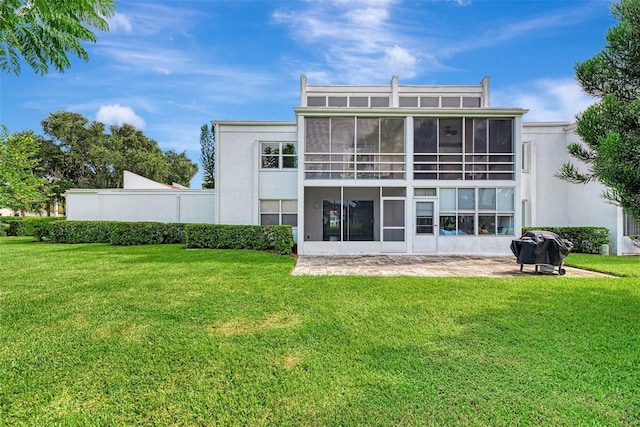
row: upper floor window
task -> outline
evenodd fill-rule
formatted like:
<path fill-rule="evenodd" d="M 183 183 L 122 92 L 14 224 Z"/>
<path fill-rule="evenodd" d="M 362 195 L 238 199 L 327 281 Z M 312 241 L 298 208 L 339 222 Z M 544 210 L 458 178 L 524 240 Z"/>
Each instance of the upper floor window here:
<path fill-rule="evenodd" d="M 318 118 L 314 117 L 305 119 L 305 178 L 317 179 L 404 179 L 405 172 L 404 118 L 356 117 L 330 117 Z"/>
<path fill-rule="evenodd" d="M 414 123 L 414 179 L 463 180 L 514 180 L 514 158 L 513 119 L 463 118 L 415 118 Z"/>
<path fill-rule="evenodd" d="M 289 142 L 261 142 L 260 146 L 261 152 L 261 168 L 266 169 L 290 169 L 297 168 L 297 144 Z"/>

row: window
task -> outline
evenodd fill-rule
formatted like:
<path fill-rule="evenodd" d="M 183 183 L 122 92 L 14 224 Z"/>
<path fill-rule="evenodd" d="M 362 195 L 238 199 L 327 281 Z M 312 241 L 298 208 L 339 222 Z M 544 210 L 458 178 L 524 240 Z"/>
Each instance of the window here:
<path fill-rule="evenodd" d="M 305 177 L 309 179 L 403 179 L 405 174 L 404 119 L 399 118 L 357 117 L 330 117 L 325 118 L 306 118 L 305 123 Z"/>
<path fill-rule="evenodd" d="M 514 188 L 442 188 L 440 192 L 440 235 L 514 235 Z"/>
<path fill-rule="evenodd" d="M 513 119 L 431 118 L 415 118 L 414 123 L 414 179 L 451 180 L 514 180 Z"/>
<path fill-rule="evenodd" d="M 290 225 L 293 227 L 297 227 L 297 200 L 260 200 L 260 225 Z"/>
<path fill-rule="evenodd" d="M 260 144 L 261 148 L 261 169 L 290 169 L 297 168 L 297 144 L 289 142 L 263 142 Z"/>
<path fill-rule="evenodd" d="M 434 221 L 434 202 L 416 202 L 416 234 L 434 234 L 434 229 L 433 225 Z"/>

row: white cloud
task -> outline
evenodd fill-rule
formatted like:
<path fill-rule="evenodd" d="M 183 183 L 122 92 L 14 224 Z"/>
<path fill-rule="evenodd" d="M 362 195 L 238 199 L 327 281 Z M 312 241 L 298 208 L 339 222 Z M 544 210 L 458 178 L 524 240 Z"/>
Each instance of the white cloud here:
<path fill-rule="evenodd" d="M 305 64 L 303 72 L 309 77 L 317 75 L 334 82 L 341 81 L 348 83 L 368 83 L 379 81 L 381 77 L 387 79 L 394 75 L 409 78 L 417 75 L 422 57 L 416 47 L 418 43 L 414 38 L 404 36 L 392 21 L 392 6 L 398 1 L 392 0 L 366 1 L 359 0 L 337 0 L 333 2 L 305 2 L 306 8 L 287 12 L 277 11 L 272 16 L 275 22 L 287 26 L 295 39 L 316 47 L 324 55 L 322 64 Z"/>
<path fill-rule="evenodd" d="M 132 34 L 132 27 L 131 20 L 129 16 L 121 13 L 115 13 L 115 15 L 109 19 L 109 23 L 110 31 L 116 32 L 121 31 L 127 34 Z"/>
<path fill-rule="evenodd" d="M 551 121 L 574 121 L 576 115 L 595 102 L 594 98 L 584 93 L 576 81 L 572 78 L 563 78 L 561 79 L 542 79 L 527 83 L 520 84 L 516 87 L 494 91 L 492 98 L 492 105 L 499 107 L 520 107 L 530 110 L 524 117 L 525 121 L 536 121 L 540 122 Z"/>
<path fill-rule="evenodd" d="M 96 115 L 96 120 L 106 124 L 120 124 L 127 123 L 139 129 L 144 129 L 146 124 L 144 120 L 134 112 L 132 108 L 115 104 L 114 104 L 100 106 L 100 107 Z"/>

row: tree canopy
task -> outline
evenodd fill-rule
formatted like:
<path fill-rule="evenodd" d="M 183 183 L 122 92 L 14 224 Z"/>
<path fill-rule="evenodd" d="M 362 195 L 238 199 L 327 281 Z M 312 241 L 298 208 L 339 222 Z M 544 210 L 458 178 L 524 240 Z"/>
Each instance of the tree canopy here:
<path fill-rule="evenodd" d="M 70 67 L 69 53 L 84 60 L 88 60 L 88 55 L 81 42 L 96 42 L 96 36 L 88 27 L 93 27 L 102 31 L 108 31 L 109 27 L 107 19 L 115 13 L 116 5 L 114 0 L 1 0 L 0 5 L 0 68 L 7 73 L 20 74 L 21 69 L 20 62 L 21 57 L 37 73 L 44 75 L 49 71 L 49 65 L 53 65 L 55 69 L 61 72 Z"/>
<path fill-rule="evenodd" d="M 198 169 L 197 165 L 188 159 L 185 152 L 180 153 L 170 150 L 163 152 L 156 141 L 145 136 L 143 132 L 128 124 L 110 126 L 108 133 L 105 124 L 95 121 L 91 121 L 79 113 L 59 111 L 50 114 L 42 123 L 46 139 L 42 144 L 41 155 L 45 176 L 49 181 L 58 183 L 65 188 L 120 188 L 123 184 L 123 171 L 127 170 L 158 182 L 170 184 L 175 182 L 187 187 Z"/>
<path fill-rule="evenodd" d="M 576 77 L 584 91 L 600 100 L 577 116 L 577 132 L 586 145 L 572 144 L 567 148 L 570 154 L 587 165 L 588 171 L 584 172 L 570 162 L 563 165 L 557 176 L 576 183 L 600 182 L 608 188 L 602 196 L 622 207 L 627 214 L 640 222 L 640 0 L 622 0 L 612 5 L 612 13 L 619 23 L 608 30 L 606 37 L 607 43 L 603 49 L 591 58 L 575 65 Z"/>
<path fill-rule="evenodd" d="M 45 180 L 36 174 L 38 162 L 38 153 L 39 149 L 35 134 L 31 132 L 15 133 L 10 135 L 4 126 L 0 130 L 0 207 L 7 207 L 24 214 L 25 211 L 37 209 L 43 203 L 45 198 L 43 191 Z"/>

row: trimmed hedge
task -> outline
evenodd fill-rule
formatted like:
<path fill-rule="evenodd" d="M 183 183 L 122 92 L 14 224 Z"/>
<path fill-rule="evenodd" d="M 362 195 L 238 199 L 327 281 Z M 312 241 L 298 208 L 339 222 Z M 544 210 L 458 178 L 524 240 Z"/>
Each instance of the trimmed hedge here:
<path fill-rule="evenodd" d="M 38 240 L 43 240 L 43 238 L 48 237 L 48 232 L 52 223 L 56 221 L 64 221 L 66 217 L 34 216 L 29 216 L 25 217 L 0 217 L 0 223 L 5 224 L 6 232 L 6 236 L 32 236 L 38 238 Z"/>
<path fill-rule="evenodd" d="M 274 249 L 278 254 L 287 255 L 292 254 L 293 242 L 293 234 L 291 226 L 283 225 L 264 226 L 258 225 L 232 225 L 210 224 L 187 224 L 186 229 L 186 243 L 188 248 L 229 249 L 246 249 L 261 250 Z"/>
<path fill-rule="evenodd" d="M 24 232 L 26 236 L 31 236 L 36 237 L 40 242 L 45 238 L 49 238 L 51 228 L 54 223 L 58 221 L 66 221 L 65 217 L 24 217 Z"/>
<path fill-rule="evenodd" d="M 574 245 L 573 252 L 580 253 L 599 254 L 602 244 L 609 244 L 609 230 L 604 227 L 593 227 L 585 226 L 583 227 L 523 227 L 522 231 L 543 230 L 552 232 L 558 235 L 563 239 L 570 241 Z"/>
<path fill-rule="evenodd" d="M 123 246 L 150 244 L 177 243 L 185 243 L 185 224 L 172 223 L 140 222 L 96 221 L 63 221 L 65 222 L 52 223 L 49 232 L 49 236 L 55 243 L 106 243 Z"/>
<path fill-rule="evenodd" d="M 146 222 L 118 222 L 113 224 L 109 243 L 112 245 L 129 246 L 134 245 L 157 244 L 180 243 L 185 243 L 184 224 L 170 223 Z"/>
<path fill-rule="evenodd" d="M 80 243 L 109 243 L 113 226 L 118 222 L 108 221 L 79 221 L 73 220 L 71 221 L 63 221 L 52 223 L 49 232 L 49 236 L 52 241 L 56 243 L 67 243 L 71 244 Z"/>
<path fill-rule="evenodd" d="M 0 217 L 0 222 L 9 226 L 6 230 L 7 236 L 25 236 L 24 222 L 22 217 Z"/>
<path fill-rule="evenodd" d="M 292 227 L 287 225 L 276 225 L 270 226 L 248 225 L 193 224 L 145 222 L 89 221 L 50 221 L 47 225 L 48 238 L 57 243 L 106 243 L 124 246 L 134 245 L 186 243 L 189 248 L 274 250 L 280 255 L 290 255 L 294 244 Z"/>

